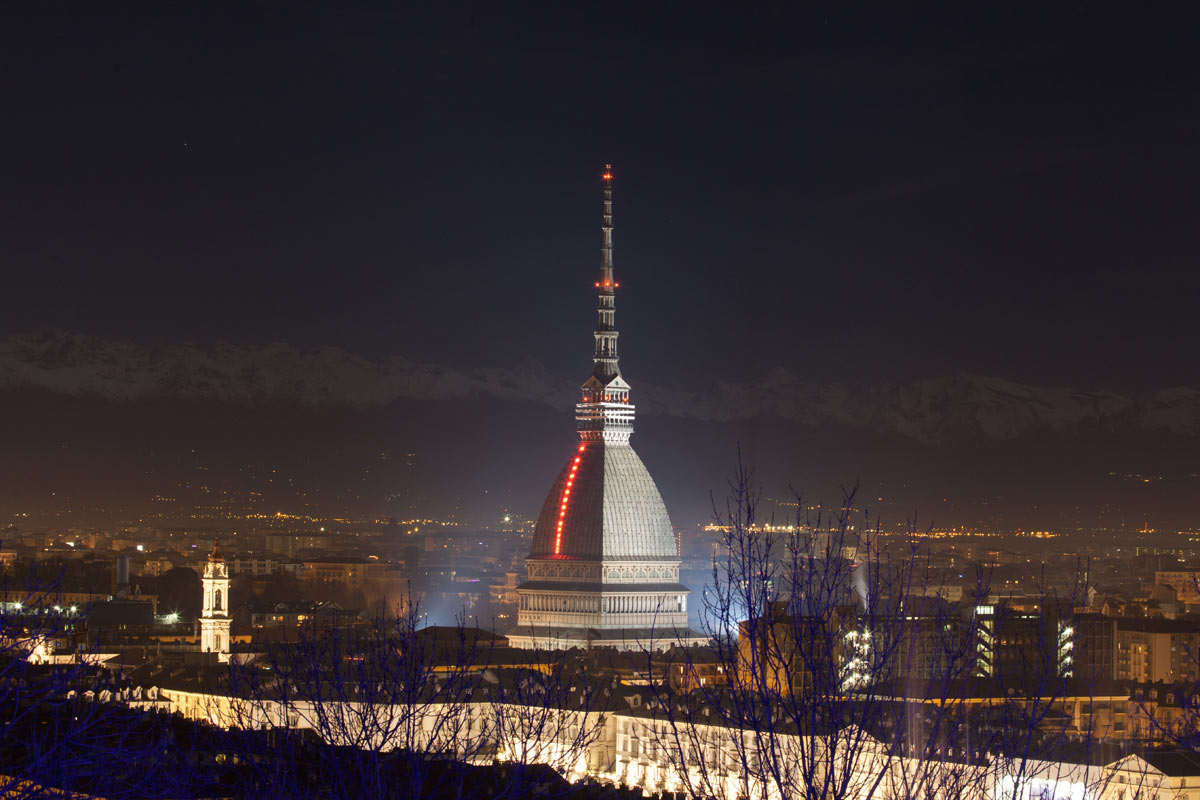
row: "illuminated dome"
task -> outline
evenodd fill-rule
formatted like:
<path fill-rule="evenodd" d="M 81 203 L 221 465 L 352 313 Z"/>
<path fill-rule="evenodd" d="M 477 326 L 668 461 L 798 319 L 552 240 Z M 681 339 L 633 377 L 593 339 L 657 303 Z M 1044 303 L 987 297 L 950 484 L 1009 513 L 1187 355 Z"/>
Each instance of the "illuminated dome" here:
<path fill-rule="evenodd" d="M 582 443 L 559 475 L 540 513 L 529 558 L 557 558 L 591 560 L 678 560 L 676 541 L 666 507 L 650 474 L 633 448 L 626 443 L 609 443 L 602 441 Z M 571 493 L 564 495 L 569 485 Z"/>

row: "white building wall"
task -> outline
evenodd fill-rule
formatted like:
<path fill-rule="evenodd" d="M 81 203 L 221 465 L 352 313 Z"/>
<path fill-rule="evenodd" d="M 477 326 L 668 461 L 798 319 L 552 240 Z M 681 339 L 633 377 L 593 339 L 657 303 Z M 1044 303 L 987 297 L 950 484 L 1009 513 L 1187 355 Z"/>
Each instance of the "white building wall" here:
<path fill-rule="evenodd" d="M 850 800 L 909 800 L 920 797 L 971 800 L 1200 800 L 1200 776 L 1172 777 L 1161 774 L 1135 755 L 1106 766 L 1028 760 L 979 766 L 889 755 L 881 742 L 853 735 L 854 747 L 830 743 L 822 738 L 758 733 L 713 725 L 670 723 L 638 714 L 548 710 L 505 704 L 428 704 L 402 706 L 326 703 L 319 715 L 310 702 L 242 701 L 218 695 L 165 689 L 156 693 L 158 703 L 187 718 L 225 727 L 289 727 L 316 729 L 328 743 L 384 750 L 402 746 L 485 764 L 497 759 L 548 764 L 570 780 L 592 778 L 639 788 L 649 793 L 672 791 L 732 800 L 741 796 L 781 800 L 797 796 L 809 786 L 831 780 L 829 795 Z M 769 752 L 781 779 L 762 780 L 774 770 L 761 769 L 758 752 Z"/>

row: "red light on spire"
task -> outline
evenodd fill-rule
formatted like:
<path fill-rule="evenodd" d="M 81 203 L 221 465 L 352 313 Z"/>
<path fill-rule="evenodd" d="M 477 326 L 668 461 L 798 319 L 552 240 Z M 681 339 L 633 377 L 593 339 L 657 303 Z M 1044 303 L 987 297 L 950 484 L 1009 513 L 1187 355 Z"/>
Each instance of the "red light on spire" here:
<path fill-rule="evenodd" d="M 606 164 L 602 179 L 606 181 L 612 181 L 613 177 L 611 170 L 611 164 Z"/>

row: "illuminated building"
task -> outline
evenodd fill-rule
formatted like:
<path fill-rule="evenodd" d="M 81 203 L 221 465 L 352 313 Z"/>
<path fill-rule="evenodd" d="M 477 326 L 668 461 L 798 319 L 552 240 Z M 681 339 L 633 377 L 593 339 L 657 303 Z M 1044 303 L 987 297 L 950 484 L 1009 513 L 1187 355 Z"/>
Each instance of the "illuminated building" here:
<path fill-rule="evenodd" d="M 231 619 L 229 612 L 229 585 L 230 581 L 227 566 L 218 546 L 215 546 L 205 565 L 202 580 L 202 610 L 200 619 L 201 651 L 218 653 L 221 662 L 229 659 Z"/>
<path fill-rule="evenodd" d="M 1197 654 L 1200 650 L 1200 632 L 1194 622 L 1186 620 L 1150 619 L 1120 619 L 1115 621 L 1116 678 L 1140 682 L 1195 682 L 1198 673 Z"/>
<path fill-rule="evenodd" d="M 1093 614 L 1075 614 L 1068 602 L 1032 602 L 1018 598 L 1010 598 L 999 604 L 983 604 L 975 606 L 975 654 L 974 675 L 982 677 L 998 677 L 1015 680 L 1037 680 L 1049 676 L 1089 680 L 1113 678 L 1113 639 L 1115 628 L 1112 620 Z"/>
<path fill-rule="evenodd" d="M 619 286 L 613 276 L 612 175 L 606 168 L 604 180 L 602 268 L 595 286 L 599 294 L 598 325 L 594 335 L 593 371 L 582 387 L 576 414 L 579 442 L 554 484 L 538 518 L 528 561 L 528 580 L 518 588 L 518 626 L 508 637 L 513 646 L 531 648 L 602 647 L 629 650 L 703 642 L 705 638 L 687 628 L 688 589 L 679 582 L 679 552 L 669 516 L 653 479 L 629 443 L 634 426 L 635 408 L 630 402 L 630 387 L 619 371 L 615 319 L 615 291 Z"/>
<path fill-rule="evenodd" d="M 739 684 L 784 696 L 790 696 L 859 688 L 871 680 L 872 645 L 870 629 L 857 621 L 857 610 L 852 606 L 839 606 L 801 617 L 792 614 L 786 601 L 772 601 L 757 616 L 739 622 L 736 666 Z"/>
<path fill-rule="evenodd" d="M 767 605 L 762 615 L 755 619 L 739 621 L 737 667 L 741 685 L 761 686 L 771 693 L 785 696 L 811 694 L 814 682 L 814 676 L 804 661 L 803 654 L 797 644 L 795 620 L 787 613 L 786 603 L 776 602 Z"/>

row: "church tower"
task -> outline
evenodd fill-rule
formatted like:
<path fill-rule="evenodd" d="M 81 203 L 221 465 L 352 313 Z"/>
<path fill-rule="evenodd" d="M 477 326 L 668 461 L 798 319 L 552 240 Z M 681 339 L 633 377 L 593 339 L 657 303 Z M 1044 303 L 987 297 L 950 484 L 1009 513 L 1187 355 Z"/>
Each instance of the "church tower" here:
<path fill-rule="evenodd" d="M 519 587 L 518 625 L 507 637 L 513 646 L 529 648 L 605 647 L 621 650 L 664 649 L 675 644 L 697 644 L 708 640 L 687 627 L 688 588 L 679 583 L 680 559 L 671 523 L 656 484 L 629 442 L 634 429 L 635 407 L 630 401 L 630 387 L 619 370 L 615 308 L 616 281 L 613 266 L 612 171 L 607 165 L 603 175 L 602 260 L 599 278 L 595 283 L 598 295 L 598 323 L 594 333 L 593 370 L 581 388 L 581 400 L 575 408 L 579 442 L 560 473 L 538 517 L 528 564 L 528 580 Z"/>
<path fill-rule="evenodd" d="M 208 558 L 202 578 L 202 610 L 200 621 L 201 652 L 217 652 L 220 661 L 225 662 L 229 660 L 231 645 L 231 620 L 229 612 L 229 577 L 226 564 L 217 544 Z"/>

